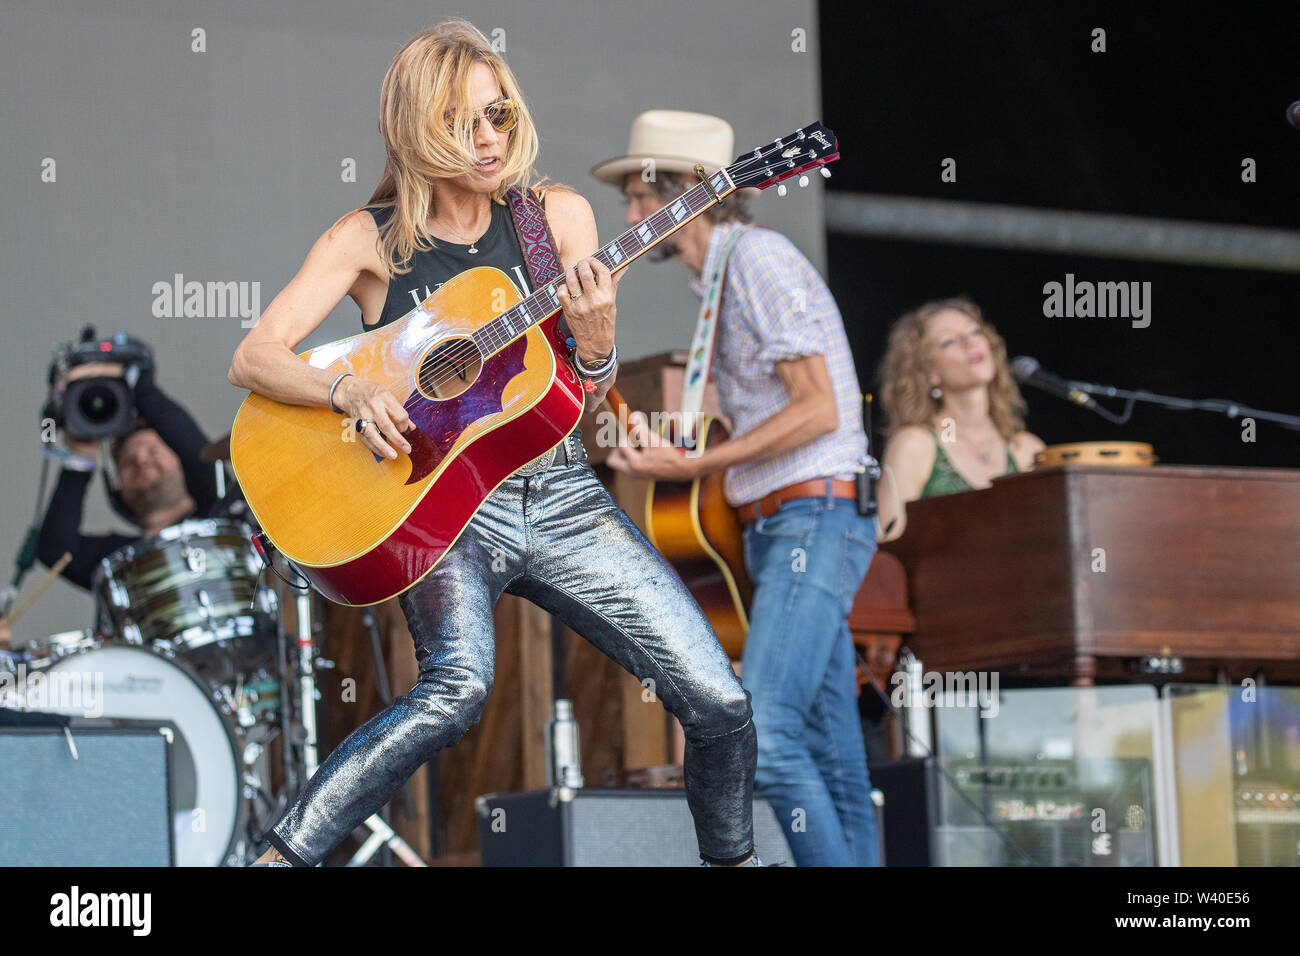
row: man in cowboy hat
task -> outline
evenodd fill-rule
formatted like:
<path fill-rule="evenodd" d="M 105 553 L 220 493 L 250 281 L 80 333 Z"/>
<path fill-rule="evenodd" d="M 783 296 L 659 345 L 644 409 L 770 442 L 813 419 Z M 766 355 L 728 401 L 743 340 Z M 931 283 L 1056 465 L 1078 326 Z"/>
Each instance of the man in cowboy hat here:
<path fill-rule="evenodd" d="M 633 416 L 633 446 L 614 449 L 608 464 L 632 475 L 682 481 L 725 469 L 725 494 L 745 523 L 745 561 L 756 588 L 740 676 L 750 692 L 759 742 L 756 787 L 777 811 L 798 865 L 875 865 L 878 861 L 876 825 L 856 697 L 855 654 L 846 618 L 875 550 L 874 523 L 856 511 L 854 473 L 863 468 L 867 447 L 860 419 L 859 385 L 840 314 L 822 278 L 793 244 L 776 231 L 750 226 L 744 196 L 736 194 L 700 215 L 659 246 L 659 259 L 676 258 L 691 270 L 703 307 L 687 371 L 687 402 L 711 372 L 722 411 L 732 421 L 732 439 L 690 457 L 653 439 L 642 416 Z M 710 174 L 733 161 L 733 128 L 718 116 L 654 109 L 634 120 L 627 154 L 594 166 L 594 177 L 622 189 L 628 200 L 628 224 L 636 224 L 676 198 L 696 181 L 694 166 L 700 162 Z M 709 322 L 720 297 L 717 322 Z"/>

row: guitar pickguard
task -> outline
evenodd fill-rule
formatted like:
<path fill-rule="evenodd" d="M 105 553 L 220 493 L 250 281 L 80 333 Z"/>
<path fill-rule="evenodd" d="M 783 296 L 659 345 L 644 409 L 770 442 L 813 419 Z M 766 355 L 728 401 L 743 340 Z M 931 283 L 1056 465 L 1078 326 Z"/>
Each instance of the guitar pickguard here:
<path fill-rule="evenodd" d="M 418 430 L 404 434 L 411 446 L 410 456 L 412 469 L 406 485 L 419 482 L 434 472 L 465 429 L 480 419 L 503 412 L 502 395 L 507 384 L 524 370 L 524 357 L 527 347 L 527 336 L 521 336 L 484 361 L 478 377 L 470 388 L 455 397 L 443 400 L 431 400 L 418 390 L 413 392 L 403 404 Z"/>

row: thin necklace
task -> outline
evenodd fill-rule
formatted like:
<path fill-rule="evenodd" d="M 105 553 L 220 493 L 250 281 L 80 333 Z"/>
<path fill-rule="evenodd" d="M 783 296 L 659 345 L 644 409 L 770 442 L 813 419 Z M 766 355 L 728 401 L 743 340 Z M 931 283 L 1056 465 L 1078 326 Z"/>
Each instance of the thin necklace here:
<path fill-rule="evenodd" d="M 477 248 L 477 238 L 482 238 L 486 233 L 487 229 L 491 227 L 491 222 L 489 220 L 489 224 L 479 236 L 471 241 L 467 250 L 468 254 L 477 254 L 479 250 Z M 458 236 L 464 245 L 464 236 L 455 230 L 447 229 Z"/>
<path fill-rule="evenodd" d="M 974 442 L 967 438 L 958 438 L 957 440 L 965 444 L 974 452 L 981 463 L 987 466 L 990 462 L 993 449 L 998 443 L 998 436 L 995 436 L 991 441 L 986 444 L 985 450 L 981 450 Z"/>
<path fill-rule="evenodd" d="M 967 441 L 970 446 L 975 452 L 980 461 L 985 465 L 989 464 L 993 447 L 998 443 L 996 438 L 988 444 L 987 449 L 982 451 L 972 442 Z"/>

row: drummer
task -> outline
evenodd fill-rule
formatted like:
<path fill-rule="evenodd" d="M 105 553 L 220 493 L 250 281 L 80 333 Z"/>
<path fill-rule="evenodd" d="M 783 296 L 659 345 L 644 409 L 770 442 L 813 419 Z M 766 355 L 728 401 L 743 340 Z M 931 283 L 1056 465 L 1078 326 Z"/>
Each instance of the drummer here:
<path fill-rule="evenodd" d="M 138 535 L 109 534 L 91 535 L 81 533 L 85 495 L 99 462 L 100 441 L 77 441 L 63 434 L 64 443 L 69 452 L 44 518 L 39 538 L 38 557 L 49 568 L 67 552 L 73 556 L 61 574 L 82 588 L 90 588 L 98 562 L 116 550 L 190 517 L 208 517 L 220 504 L 215 468 L 201 460 L 200 454 L 208 439 L 188 411 L 158 388 L 151 369 L 141 374 L 134 388 L 136 419 L 134 430 L 112 440 L 109 451 L 121 488 L 109 491 L 114 510 L 139 528 Z M 123 375 L 123 365 L 116 363 L 90 363 L 72 367 L 61 384 L 78 379 Z"/>
<path fill-rule="evenodd" d="M 995 477 L 1030 470 L 1044 442 L 1024 428 L 1025 404 L 1010 370 L 1005 343 L 972 300 L 962 297 L 927 303 L 900 318 L 890 331 L 886 355 L 881 366 L 882 401 L 889 439 L 882 458 L 887 471 L 878 490 L 879 541 L 900 537 L 906 524 L 905 503 L 916 499 L 988 487 Z"/>

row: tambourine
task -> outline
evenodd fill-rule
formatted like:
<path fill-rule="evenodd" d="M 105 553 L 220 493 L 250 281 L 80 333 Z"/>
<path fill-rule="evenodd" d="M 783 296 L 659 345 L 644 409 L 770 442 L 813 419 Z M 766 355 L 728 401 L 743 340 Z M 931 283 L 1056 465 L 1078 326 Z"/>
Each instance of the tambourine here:
<path fill-rule="evenodd" d="M 1039 468 L 1062 465 L 1150 466 L 1157 460 L 1151 444 L 1139 442 L 1109 441 L 1060 444 L 1048 446 L 1035 455 L 1035 467 Z"/>

